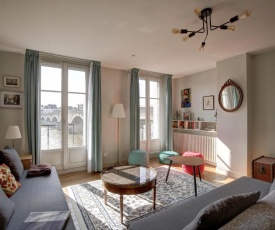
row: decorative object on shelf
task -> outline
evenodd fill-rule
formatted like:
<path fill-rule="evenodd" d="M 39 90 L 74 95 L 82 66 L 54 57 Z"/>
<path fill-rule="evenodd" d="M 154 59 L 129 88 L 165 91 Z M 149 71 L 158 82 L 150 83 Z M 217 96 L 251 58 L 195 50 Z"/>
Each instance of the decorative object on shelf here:
<path fill-rule="evenodd" d="M 189 112 L 184 112 L 184 120 L 189 121 L 190 119 L 191 113 Z"/>
<path fill-rule="evenodd" d="M 233 80 L 229 79 L 222 87 L 219 93 L 219 103 L 222 109 L 227 112 L 233 112 L 235 111 L 241 106 L 243 98 L 242 90 L 241 89 Z"/>
<path fill-rule="evenodd" d="M 18 77 L 14 77 L 4 76 L 4 86 L 7 87 L 20 87 L 20 78 Z"/>
<path fill-rule="evenodd" d="M 185 89 L 181 90 L 181 108 L 190 108 L 191 106 L 191 89 L 189 88 L 187 89 Z"/>
<path fill-rule="evenodd" d="M 174 114 L 174 116 L 175 120 L 179 120 L 180 115 L 177 109 L 175 116 Z"/>
<path fill-rule="evenodd" d="M 217 122 L 215 121 L 203 121 L 203 120 L 201 117 L 200 121 L 193 120 L 195 121 L 186 120 L 174 120 L 172 121 L 172 125 L 173 129 L 177 129 L 194 130 L 212 131 L 216 131 L 216 126 Z"/>
<path fill-rule="evenodd" d="M 9 126 L 6 134 L 5 139 L 12 139 L 13 141 L 13 149 L 14 147 L 14 139 L 18 139 L 22 138 L 20 130 L 18 126 Z"/>
<path fill-rule="evenodd" d="M 214 115 L 216 122 L 217 120 L 217 108 Z"/>
<path fill-rule="evenodd" d="M 23 106 L 23 93 L 10 91 L 11 92 L 5 91 L 1 91 L 0 96 L 0 105 L 1 107 L 10 108 L 22 108 Z"/>
<path fill-rule="evenodd" d="M 208 96 L 204 96 L 203 99 L 203 110 L 214 110 L 214 96 L 212 95 Z"/>
<path fill-rule="evenodd" d="M 175 28 L 171 31 L 175 34 L 185 34 L 190 33 L 190 34 L 183 37 L 182 40 L 185 41 L 192 37 L 197 33 L 205 33 L 206 31 L 206 36 L 199 49 L 201 51 L 203 51 L 206 44 L 205 42 L 207 38 L 209 30 L 213 31 L 219 28 L 222 30 L 234 31 L 235 30 L 235 26 L 230 25 L 226 25 L 229 23 L 233 23 L 239 20 L 240 19 L 244 19 L 250 16 L 251 12 L 248 10 L 246 10 L 239 15 L 233 17 L 228 21 L 218 26 L 212 25 L 211 19 L 212 9 L 213 8 L 206 8 L 202 10 L 195 8 L 194 12 L 202 22 L 202 28 L 196 31 L 192 31 L 185 29 L 179 29 Z"/>
<path fill-rule="evenodd" d="M 123 104 L 114 104 L 112 112 L 112 117 L 117 118 L 118 118 L 117 133 L 117 164 L 115 165 L 119 165 L 119 140 L 120 142 L 119 135 L 119 119 L 122 118 L 126 118 L 125 112 L 124 109 Z"/>

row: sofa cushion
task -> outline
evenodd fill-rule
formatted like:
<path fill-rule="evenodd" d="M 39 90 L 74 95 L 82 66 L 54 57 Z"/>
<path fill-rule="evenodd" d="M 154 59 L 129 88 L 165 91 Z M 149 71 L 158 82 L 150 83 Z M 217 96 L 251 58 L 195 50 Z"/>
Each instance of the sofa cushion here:
<path fill-rule="evenodd" d="M 15 204 L 8 198 L 0 186 L 0 229 L 6 229 L 6 227 L 13 213 L 15 208 Z"/>
<path fill-rule="evenodd" d="M 0 167 L 0 184 L 7 197 L 11 197 L 17 190 L 19 187 L 20 189 L 21 184 L 15 180 L 14 176 L 11 173 L 9 167 L 4 164 L 1 164 Z"/>
<path fill-rule="evenodd" d="M 8 147 L 4 148 L 6 149 L 0 150 L 0 164 L 4 163 L 5 164 L 10 168 L 11 172 L 14 176 L 17 181 L 19 181 L 23 173 L 24 169 L 23 165 L 19 156 L 15 149 Z"/>
<path fill-rule="evenodd" d="M 235 195 L 226 197 L 222 199 L 216 201 L 207 206 L 200 211 L 192 222 L 184 228 L 184 230 L 207 229 L 217 229 L 225 224 L 235 217 L 240 213 L 252 205 L 256 203 L 260 196 L 260 192 L 259 191 L 255 192 L 252 192 Z"/>
<path fill-rule="evenodd" d="M 19 229 L 22 224 L 27 218 L 31 212 L 37 212 L 60 211 L 68 211 L 69 209 L 60 183 L 56 169 L 53 165 L 51 174 L 47 176 L 28 178 L 26 176 L 29 170 L 24 170 L 22 177 L 20 181 L 22 187 L 10 198 L 14 203 L 16 207 L 12 216 L 10 220 L 6 230 L 12 230 Z M 72 217 L 70 217 L 66 225 L 65 230 L 69 230 L 75 229 Z"/>
<path fill-rule="evenodd" d="M 239 230 L 244 230 L 242 229 L 253 230 L 263 229 L 267 230 L 271 229 L 275 229 L 275 191 L 272 191 L 262 199 L 260 200 L 255 204 L 247 209 L 225 225 L 220 229 L 224 230 L 228 230 L 230 229 Z"/>

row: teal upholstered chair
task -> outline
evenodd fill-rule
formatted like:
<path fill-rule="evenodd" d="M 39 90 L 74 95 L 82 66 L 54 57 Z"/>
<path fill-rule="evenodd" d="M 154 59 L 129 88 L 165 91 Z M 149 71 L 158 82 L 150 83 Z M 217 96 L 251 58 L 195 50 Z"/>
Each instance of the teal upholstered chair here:
<path fill-rule="evenodd" d="M 133 150 L 129 153 L 128 160 L 128 164 L 133 165 L 149 166 L 149 158 L 148 153 L 143 150 Z"/>
<path fill-rule="evenodd" d="M 159 158 L 159 162 L 163 164 L 170 164 L 170 160 L 167 158 L 173 156 L 178 156 L 180 155 L 176 152 L 172 151 L 162 151 L 161 153 L 160 151 L 158 158 Z"/>

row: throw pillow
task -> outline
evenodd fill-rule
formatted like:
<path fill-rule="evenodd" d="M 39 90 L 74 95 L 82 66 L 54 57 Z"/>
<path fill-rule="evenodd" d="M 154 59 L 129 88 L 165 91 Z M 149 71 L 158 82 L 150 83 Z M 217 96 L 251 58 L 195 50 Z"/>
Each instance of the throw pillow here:
<path fill-rule="evenodd" d="M 7 147 L 6 148 L 0 151 L 0 164 L 5 164 L 10 168 L 11 172 L 14 176 L 17 181 L 19 181 L 23 173 L 24 169 L 23 165 L 19 156 L 15 149 Z"/>
<path fill-rule="evenodd" d="M 15 180 L 14 176 L 13 175 L 10 171 L 9 167 L 4 164 L 1 164 L 0 167 L 0 184 L 3 190 L 7 196 L 7 197 L 11 197 L 17 190 L 18 189 L 20 188 L 21 184 Z"/>
<path fill-rule="evenodd" d="M 267 195 L 256 203 L 237 216 L 221 228 L 223 230 L 232 230 L 230 229 L 238 230 L 242 230 L 246 229 L 251 230 L 259 230 L 257 229 L 266 230 L 275 229 L 275 191 L 272 191 Z"/>
<path fill-rule="evenodd" d="M 271 183 L 270 192 L 271 192 L 275 190 L 275 178 L 272 184 Z"/>
<path fill-rule="evenodd" d="M 6 227 L 13 213 L 15 208 L 15 204 L 8 198 L 0 186 L 0 229 L 6 229 Z"/>
<path fill-rule="evenodd" d="M 253 192 L 240 194 L 231 196 L 218 200 L 207 206 L 200 211 L 192 222 L 183 229 L 185 230 L 190 230 L 213 229 L 217 229 L 221 227 L 246 209 L 252 205 L 256 203 L 260 196 L 260 191 L 256 192 Z"/>

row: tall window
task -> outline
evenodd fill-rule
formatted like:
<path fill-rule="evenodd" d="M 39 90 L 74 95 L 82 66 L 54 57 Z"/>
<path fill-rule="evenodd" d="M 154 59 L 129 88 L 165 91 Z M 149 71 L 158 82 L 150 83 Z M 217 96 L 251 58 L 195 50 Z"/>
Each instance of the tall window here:
<path fill-rule="evenodd" d="M 65 64 L 42 62 L 41 67 L 41 93 L 40 106 L 41 122 L 41 146 L 42 162 L 52 161 L 54 165 L 60 165 L 60 168 L 68 168 L 75 163 L 79 164 L 84 159 L 86 147 L 86 85 L 86 81 L 88 72 L 88 68 L 84 67 Z"/>
<path fill-rule="evenodd" d="M 152 78 L 146 77 L 144 78 L 140 78 L 139 82 L 140 92 L 140 134 L 141 148 L 145 150 L 150 153 L 158 151 L 160 144 L 160 81 L 156 78 Z"/>

